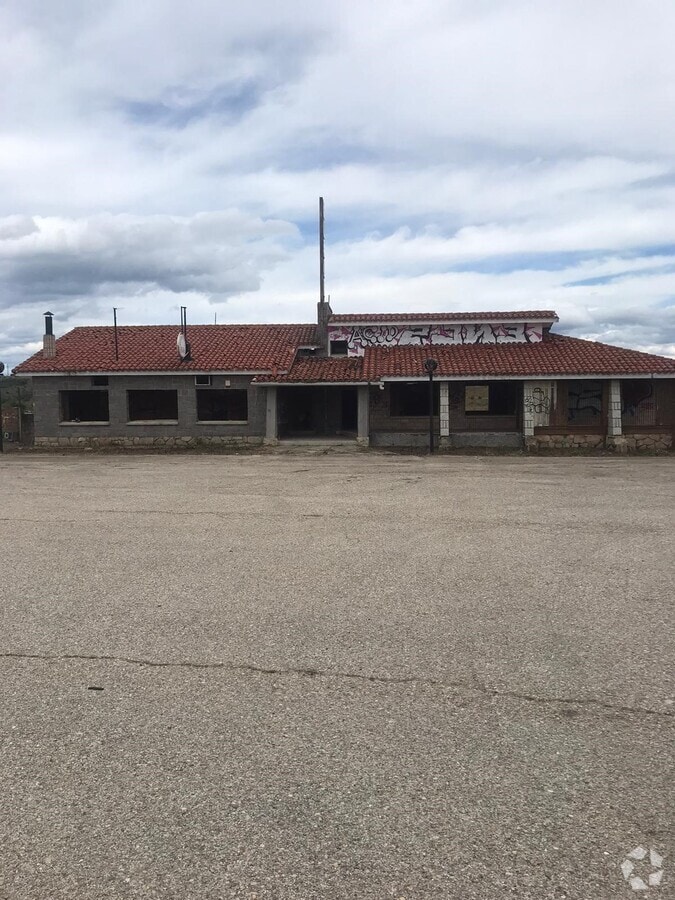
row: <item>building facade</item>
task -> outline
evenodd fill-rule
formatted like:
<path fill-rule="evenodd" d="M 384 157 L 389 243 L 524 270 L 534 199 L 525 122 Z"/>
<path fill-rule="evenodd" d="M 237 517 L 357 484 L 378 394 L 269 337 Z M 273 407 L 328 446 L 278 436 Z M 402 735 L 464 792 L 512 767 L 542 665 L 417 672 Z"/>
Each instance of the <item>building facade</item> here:
<path fill-rule="evenodd" d="M 558 318 L 553 311 L 517 311 L 489 313 L 334 315 L 328 303 L 319 303 L 317 324 L 293 325 L 195 326 L 180 331 L 168 326 L 80 327 L 55 340 L 50 313 L 46 319 L 43 349 L 14 370 L 33 379 L 35 444 L 60 446 L 253 445 L 287 440 L 340 439 L 378 447 L 426 447 L 430 424 L 440 447 L 507 447 L 528 449 L 597 448 L 664 451 L 672 448 L 675 419 L 675 363 L 673 359 L 565 336 L 554 330 Z M 431 385 L 426 367 L 430 359 L 435 363 Z"/>

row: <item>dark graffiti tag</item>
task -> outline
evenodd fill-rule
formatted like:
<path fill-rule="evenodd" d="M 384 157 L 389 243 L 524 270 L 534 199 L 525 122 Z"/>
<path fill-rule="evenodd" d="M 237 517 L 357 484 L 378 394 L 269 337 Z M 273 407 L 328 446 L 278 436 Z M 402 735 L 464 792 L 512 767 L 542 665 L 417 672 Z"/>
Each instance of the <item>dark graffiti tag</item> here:
<path fill-rule="evenodd" d="M 622 417 L 626 424 L 652 425 L 656 424 L 657 407 L 653 383 L 646 379 L 623 382 L 621 390 L 622 400 Z"/>
<path fill-rule="evenodd" d="M 594 419 L 601 416 L 602 410 L 602 386 L 600 382 L 591 381 L 587 382 L 570 382 L 568 389 L 568 420 L 570 421 Z"/>
<path fill-rule="evenodd" d="M 653 384 L 647 380 L 642 381 L 635 381 L 624 384 L 622 392 L 622 414 L 628 416 L 632 417 L 636 416 L 641 406 L 643 409 L 653 406 L 652 399 L 654 391 Z"/>

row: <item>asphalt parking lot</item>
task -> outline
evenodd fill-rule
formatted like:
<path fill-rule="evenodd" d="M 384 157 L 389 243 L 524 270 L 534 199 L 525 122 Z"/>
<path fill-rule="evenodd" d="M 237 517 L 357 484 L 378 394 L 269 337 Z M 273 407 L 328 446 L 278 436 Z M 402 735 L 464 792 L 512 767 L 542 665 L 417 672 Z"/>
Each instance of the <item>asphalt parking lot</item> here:
<path fill-rule="evenodd" d="M 20 453 L 0 460 L 2 729 L 0 735 L 0 897 L 25 900 L 96 898 L 274 898 L 463 898 L 665 898 L 675 896 L 675 630 L 673 618 L 675 459 L 407 457 L 357 453 L 320 456 L 32 456 Z M 663 854 L 661 885 L 639 895 L 623 878 L 620 863 L 637 845 Z M 656 872 L 648 859 L 634 862 L 640 878 Z"/>

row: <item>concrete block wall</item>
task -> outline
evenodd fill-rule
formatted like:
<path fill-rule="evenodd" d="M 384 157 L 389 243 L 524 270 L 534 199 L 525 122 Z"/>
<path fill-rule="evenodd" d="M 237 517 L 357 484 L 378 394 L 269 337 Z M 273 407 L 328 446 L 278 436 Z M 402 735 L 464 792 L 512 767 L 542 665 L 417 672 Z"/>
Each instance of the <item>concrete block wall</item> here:
<path fill-rule="evenodd" d="M 475 448 L 514 449 L 521 449 L 523 445 L 523 436 L 517 432 L 488 432 L 475 431 L 471 432 L 457 432 L 440 438 L 439 447 L 450 449 Z"/>
<path fill-rule="evenodd" d="M 108 388 L 92 388 L 91 376 L 34 376 L 35 444 L 116 444 L 193 443 L 202 441 L 206 443 L 260 443 L 265 433 L 265 391 L 251 384 L 252 376 L 212 375 L 212 388 L 246 389 L 248 393 L 248 422 L 244 424 L 202 424 L 197 421 L 197 387 L 194 374 L 171 374 L 164 375 L 110 375 Z M 127 420 L 127 390 L 177 390 L 178 416 L 177 424 L 130 424 Z M 84 389 L 107 390 L 109 401 L 109 422 L 98 424 L 62 423 L 59 392 Z"/>

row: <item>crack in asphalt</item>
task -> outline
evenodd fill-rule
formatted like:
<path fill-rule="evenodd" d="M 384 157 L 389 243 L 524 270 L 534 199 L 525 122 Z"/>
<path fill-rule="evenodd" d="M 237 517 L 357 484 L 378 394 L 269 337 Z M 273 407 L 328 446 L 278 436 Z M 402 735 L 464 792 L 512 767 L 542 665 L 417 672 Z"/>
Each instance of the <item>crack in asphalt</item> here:
<path fill-rule="evenodd" d="M 597 526 L 591 522 L 554 522 L 497 517 L 471 520 L 459 517 L 435 517 L 434 524 L 438 527 L 461 527 L 470 524 L 485 528 L 497 528 L 548 529 L 552 531 L 597 532 Z M 152 516 L 167 517 L 178 522 L 188 517 L 199 518 L 211 517 L 228 521 L 235 517 L 243 519 L 258 519 L 262 513 L 255 510 L 234 509 L 225 511 L 211 510 L 194 511 L 176 508 L 163 510 L 137 508 L 133 510 L 101 508 L 87 511 L 95 523 L 98 516 Z M 264 509 L 264 515 L 269 518 L 287 519 L 294 514 L 298 518 L 320 518 L 331 521 L 343 520 L 354 521 L 354 511 L 306 512 L 287 510 L 275 513 Z M 80 525 L 83 520 L 82 516 L 77 518 L 0 516 L 0 522 L 10 524 L 21 523 L 53 526 L 55 524 Z M 621 521 L 604 523 L 603 530 L 605 534 L 624 533 L 633 534 L 634 526 Z M 640 524 L 641 533 L 655 536 L 670 533 L 668 524 Z M 398 523 L 417 522 L 420 517 L 406 516 L 390 520 Z M 357 520 L 361 522 L 380 521 L 377 515 L 360 515 Z M 278 495 L 277 499 L 286 500 L 290 506 L 301 497 Z"/>
<path fill-rule="evenodd" d="M 559 705 L 575 706 L 634 715 L 646 715 L 675 720 L 675 713 L 643 707 L 612 703 L 592 698 L 558 697 L 545 697 L 524 692 L 494 688 L 479 679 L 472 665 L 471 670 L 472 676 L 469 682 L 427 678 L 416 676 L 389 676 L 316 669 L 312 667 L 291 667 L 283 668 L 265 667 L 247 663 L 180 661 L 168 661 L 112 655 L 80 654 L 48 654 L 17 652 L 1 652 L 0 659 L 17 659 L 49 661 L 84 661 L 125 663 L 131 665 L 152 668 L 174 668 L 244 672 L 267 676 L 294 676 L 343 679 L 385 684 L 414 684 L 468 690 L 489 698 L 525 701 L 545 706 Z"/>

